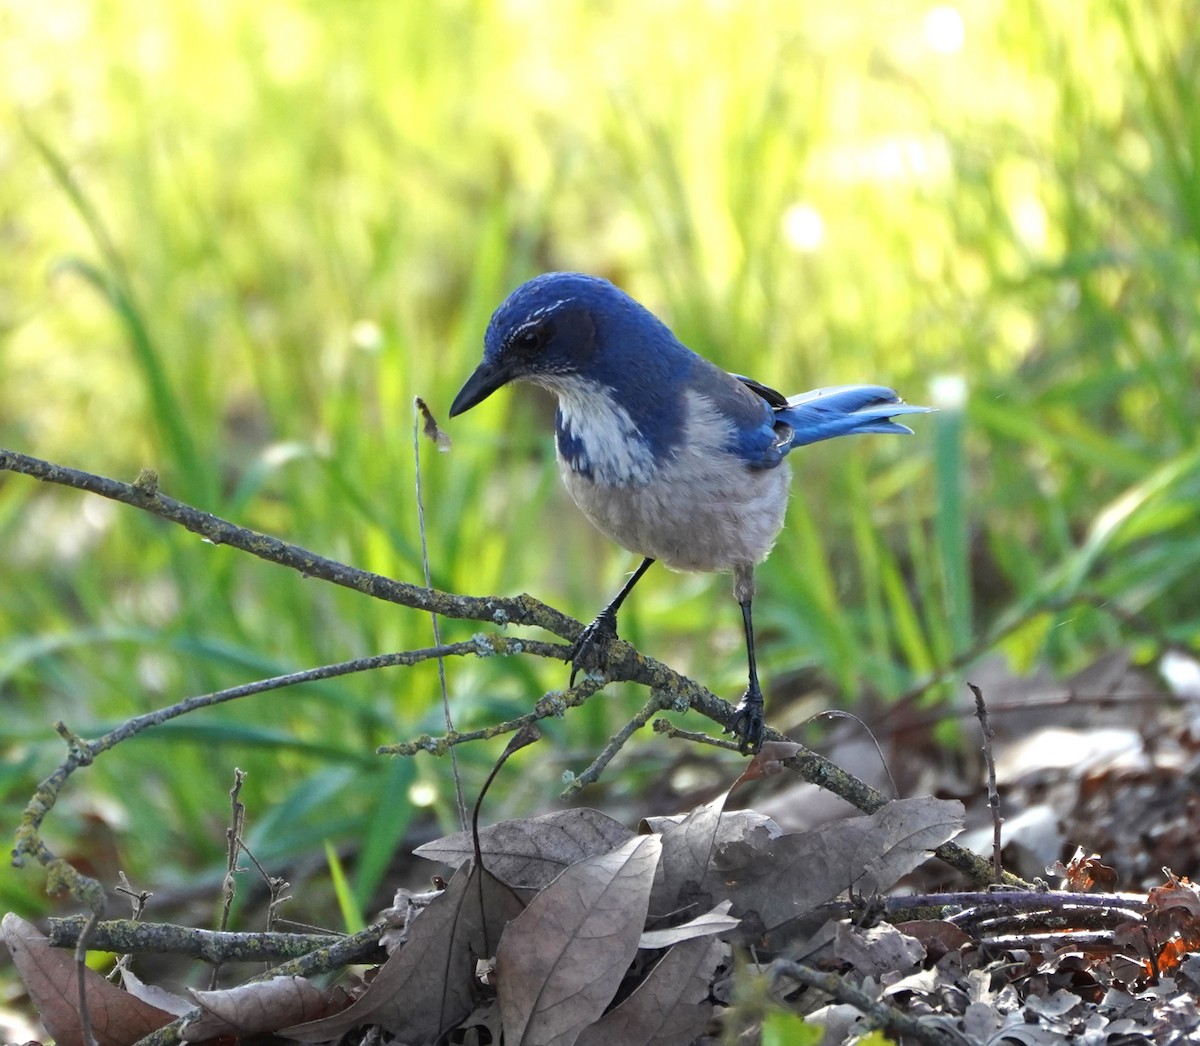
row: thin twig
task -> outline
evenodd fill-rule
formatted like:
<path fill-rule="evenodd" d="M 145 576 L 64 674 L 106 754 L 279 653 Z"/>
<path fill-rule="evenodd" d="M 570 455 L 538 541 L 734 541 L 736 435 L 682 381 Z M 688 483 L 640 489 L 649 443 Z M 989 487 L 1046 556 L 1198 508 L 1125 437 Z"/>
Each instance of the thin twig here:
<path fill-rule="evenodd" d="M 126 895 L 130 898 L 132 909 L 131 919 L 136 922 L 140 920 L 147 902 L 153 895 L 152 891 L 136 890 L 123 870 L 118 870 L 118 884 L 114 892 Z"/>
<path fill-rule="evenodd" d="M 484 598 L 456 596 L 407 584 L 347 566 L 275 538 L 245 529 L 160 494 L 156 475 L 147 471 L 133 484 L 125 484 L 6 450 L 0 450 L 0 470 L 14 471 L 46 481 L 96 493 L 174 522 L 218 544 L 228 544 L 262 558 L 377 598 L 446 616 L 506 624 L 536 625 L 572 641 L 583 628 L 579 622 L 529 596 Z M 200 707 L 295 682 L 341 674 L 328 668 L 315 670 L 186 700 L 161 711 L 135 717 L 97 741 L 73 743 L 65 763 L 42 783 L 27 807 L 18 831 L 15 861 L 32 854 L 48 868 L 48 889 L 68 888 L 94 911 L 103 910 L 103 889 L 52 854 L 37 832 L 69 774 L 129 735 Z M 452 734 L 437 740 L 424 736 L 404 745 L 387 746 L 380 751 L 403 755 L 425 750 L 438 754 L 464 741 L 496 736 L 579 704 L 608 682 L 627 681 L 673 694 L 673 707 L 688 707 L 719 725 L 729 725 L 735 711 L 727 701 L 619 639 L 610 646 L 605 680 L 586 682 L 559 695 L 547 694 L 530 715 L 469 734 Z M 787 764 L 805 779 L 836 793 L 870 814 L 887 802 L 887 798 L 815 754 L 804 750 Z M 394 664 L 409 664 L 431 657 L 465 654 L 526 653 L 566 660 L 569 647 L 484 634 L 467 644 L 455 644 L 426 651 L 385 656 Z M 979 883 L 988 882 L 991 872 L 981 873 L 980 858 L 949 842 L 936 853 Z M 360 671 L 384 663 L 378 659 L 365 659 L 353 670 Z M 1005 881 L 1018 886 L 1029 885 L 1006 873 Z M 768 728 L 767 739 L 782 740 L 783 736 Z"/>
<path fill-rule="evenodd" d="M 560 793 L 560 800 L 570 801 L 580 790 L 597 781 L 606 767 L 636 731 L 641 730 L 655 714 L 674 705 L 675 697 L 667 691 L 654 689 L 650 698 L 643 706 L 617 733 L 613 735 L 603 749 L 586 769 L 571 780 L 567 788 Z"/>
<path fill-rule="evenodd" d="M 779 960 L 771 965 L 770 971 L 773 981 L 787 978 L 819 990 L 832 997 L 837 1001 L 851 1006 L 865 1015 L 873 1026 L 896 1036 L 906 1036 L 930 1046 L 962 1046 L 970 1041 L 955 1030 L 934 1024 L 929 1020 L 921 1020 L 873 998 L 842 975 L 830 972 L 823 972 L 795 961 Z"/>
<path fill-rule="evenodd" d="M 453 595 L 405 583 L 346 565 L 290 543 L 232 523 L 160 493 L 157 474 L 146 469 L 132 485 L 0 448 L 0 470 L 20 473 L 39 480 L 93 493 L 141 510 L 181 526 L 217 545 L 226 545 L 297 571 L 306 577 L 317 578 L 389 602 L 450 617 L 501 624 L 537 625 L 567 640 L 574 640 L 583 627 L 582 623 L 529 596 L 479 598 Z"/>
<path fill-rule="evenodd" d="M 124 953 L 155 954 L 177 954 L 214 964 L 225 962 L 257 962 L 300 958 L 318 949 L 327 948 L 347 940 L 343 935 L 320 933 L 245 932 L 218 932 L 162 923 L 149 923 L 126 919 L 101 921 L 97 924 L 88 943 L 89 948 Z M 58 947 L 74 947 L 88 919 L 85 915 L 49 919 L 48 937 L 51 944 Z M 376 942 L 366 942 L 349 962 L 369 963 L 380 954 Z"/>
<path fill-rule="evenodd" d="M 377 946 L 379 937 L 388 926 L 387 920 L 378 920 L 351 937 L 342 938 L 332 945 L 318 948 L 264 972 L 245 983 L 266 981 L 276 977 L 310 977 L 362 961 L 364 946 Z M 196 1007 L 180 1018 L 137 1041 L 133 1046 L 174 1046 L 181 1041 L 180 1030 L 186 1022 L 199 1018 L 202 1011 Z"/>
<path fill-rule="evenodd" d="M 741 741 L 718 737 L 699 731 L 690 731 L 679 727 L 669 719 L 661 718 L 655 720 L 651 725 L 652 730 L 657 734 L 661 734 L 672 739 L 681 740 L 716 748 L 724 749 L 733 752 L 740 752 Z"/>
<path fill-rule="evenodd" d="M 1000 813 L 1000 798 L 998 790 L 992 743 L 994 735 L 988 720 L 988 712 L 981 688 L 968 681 L 967 686 L 973 693 L 975 700 L 976 715 L 980 722 L 982 738 L 982 752 L 984 756 L 987 773 L 987 783 L 988 805 L 991 812 L 993 827 L 993 863 L 995 882 L 1001 882 L 1002 868 L 1001 852 L 1002 848 L 1002 819 Z"/>
<path fill-rule="evenodd" d="M 813 715 L 809 721 L 843 719 L 850 720 L 864 733 L 871 743 L 879 760 L 882 769 L 887 779 L 892 797 L 898 797 L 899 791 L 878 738 L 870 726 L 857 715 L 841 709 L 827 709 Z"/>
<path fill-rule="evenodd" d="M 236 875 L 238 871 L 238 859 L 241 849 L 246 810 L 240 799 L 240 792 L 246 776 L 244 770 L 234 767 L 234 782 L 229 793 L 231 806 L 231 822 L 226 831 L 227 845 L 227 863 L 226 872 L 222 882 L 222 892 L 223 902 L 218 931 L 223 932 L 228 929 L 229 918 L 236 892 Z M 209 990 L 213 991 L 217 987 L 221 965 L 218 963 L 213 966 L 210 979 Z"/>
<path fill-rule="evenodd" d="M 493 724 L 475 731 L 455 732 L 437 737 L 425 734 L 408 741 L 382 746 L 377 749 L 377 754 L 411 756 L 423 750 L 438 757 L 458 745 L 497 737 L 516 732 L 543 719 L 561 717 L 567 709 L 581 705 L 607 685 L 604 679 L 588 675 L 576 686 L 564 691 L 552 691 L 545 694 L 536 703 L 532 711 L 512 719 Z"/>
<path fill-rule="evenodd" d="M 80 1035 L 84 1046 L 97 1046 L 92 1024 L 87 994 L 87 979 L 89 972 L 87 965 L 87 954 L 91 941 L 91 936 L 101 916 L 100 912 L 93 910 L 87 918 L 80 932 L 75 947 L 74 956 L 76 967 L 78 999 L 77 998 L 80 1027 Z"/>
<path fill-rule="evenodd" d="M 443 452 L 449 448 L 449 440 L 439 428 L 429 408 L 420 396 L 414 399 L 413 444 L 415 475 L 415 494 L 424 581 L 427 589 L 432 588 L 422 491 L 422 477 L 420 451 L 420 438 L 422 427 L 419 422 L 423 421 L 423 431 Z M 467 826 L 467 814 L 462 782 L 458 764 L 456 747 L 449 752 L 461 830 L 465 830 Z M 449 701 L 444 658 L 438 657 L 437 662 L 440 690 L 445 724 L 448 732 L 455 731 Z M 441 646 L 439 618 L 436 611 L 430 610 L 433 640 L 436 645 Z"/>

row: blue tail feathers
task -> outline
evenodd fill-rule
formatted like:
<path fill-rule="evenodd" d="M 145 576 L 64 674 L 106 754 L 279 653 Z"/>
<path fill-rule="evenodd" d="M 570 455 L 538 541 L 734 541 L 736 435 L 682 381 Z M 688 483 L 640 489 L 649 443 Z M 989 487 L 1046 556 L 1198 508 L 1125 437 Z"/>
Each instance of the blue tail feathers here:
<path fill-rule="evenodd" d="M 789 398 L 786 406 L 777 410 L 776 421 L 788 424 L 794 431 L 788 450 L 839 436 L 862 433 L 885 433 L 912 434 L 911 428 L 890 419 L 899 415 L 930 412 L 932 408 L 905 404 L 891 388 L 873 385 L 848 385 L 820 389 Z"/>

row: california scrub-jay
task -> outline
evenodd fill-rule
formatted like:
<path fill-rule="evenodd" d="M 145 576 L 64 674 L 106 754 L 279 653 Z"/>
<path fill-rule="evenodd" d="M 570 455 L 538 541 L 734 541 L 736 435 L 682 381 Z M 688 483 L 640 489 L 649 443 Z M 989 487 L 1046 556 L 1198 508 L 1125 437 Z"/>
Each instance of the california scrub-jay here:
<path fill-rule="evenodd" d="M 764 734 L 763 697 L 757 676 L 751 613 L 755 565 L 766 557 L 783 525 L 791 475 L 785 456 L 796 447 L 852 433 L 912 433 L 891 417 L 930 410 L 903 403 L 892 389 L 867 384 L 826 388 L 789 398 L 748 378 L 729 374 L 684 346 L 652 313 L 606 280 L 577 273 L 547 273 L 520 285 L 494 313 L 485 334 L 483 359 L 453 401 L 450 417 L 463 413 L 512 380 L 547 388 L 557 396 L 556 439 L 560 471 L 569 493 L 591 522 L 612 540 L 645 558 L 617 595 L 579 637 L 571 651 L 572 683 L 579 668 L 603 661 L 609 642 L 616 638 L 616 611 L 654 560 L 680 571 L 732 571 L 734 595 L 742 608 L 750 682 L 727 729 L 738 737 L 742 751 L 758 751 Z"/>

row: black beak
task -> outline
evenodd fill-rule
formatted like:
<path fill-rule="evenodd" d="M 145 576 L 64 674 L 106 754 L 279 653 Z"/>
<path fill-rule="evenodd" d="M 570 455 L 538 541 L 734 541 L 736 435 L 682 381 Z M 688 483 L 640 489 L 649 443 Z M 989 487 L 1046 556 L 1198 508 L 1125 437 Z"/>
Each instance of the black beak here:
<path fill-rule="evenodd" d="M 514 368 L 510 365 L 484 360 L 475 370 L 458 393 L 449 409 L 449 416 L 454 417 L 477 405 L 516 376 Z"/>

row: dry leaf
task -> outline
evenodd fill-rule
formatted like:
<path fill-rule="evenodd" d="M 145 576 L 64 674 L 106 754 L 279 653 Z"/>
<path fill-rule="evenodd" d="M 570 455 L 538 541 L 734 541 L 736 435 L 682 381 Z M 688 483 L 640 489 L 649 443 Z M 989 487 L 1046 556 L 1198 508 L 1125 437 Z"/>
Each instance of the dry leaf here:
<path fill-rule="evenodd" d="M 920 965 L 925 958 L 925 951 L 920 942 L 906 935 L 887 923 L 868 928 L 862 928 L 842 921 L 838 925 L 833 947 L 833 956 L 839 963 L 854 967 L 859 974 L 879 980 L 886 972 L 906 976 Z"/>
<path fill-rule="evenodd" d="M 633 957 L 645 921 L 655 870 L 662 848 L 659 836 L 635 836 L 612 852 L 587 859 L 568 868 L 530 903 L 529 907 L 506 928 L 496 955 L 497 985 L 506 1045 L 568 1046 L 601 1015 L 613 997 Z"/>
<path fill-rule="evenodd" d="M 549 883 L 566 868 L 586 858 L 608 853 L 634 834 L 621 823 L 597 810 L 580 808 L 561 811 L 533 818 L 502 821 L 482 829 L 479 834 L 484 865 L 496 877 L 513 887 L 539 889 Z M 473 857 L 474 851 L 470 832 L 458 832 L 423 845 L 413 851 L 417 856 L 454 867 Z"/>
<path fill-rule="evenodd" d="M 53 947 L 33 925 L 10 913 L 4 916 L 0 929 L 18 972 L 47 1030 L 59 1046 L 81 1046 L 83 1039 L 78 1003 L 78 967 L 71 952 Z M 109 983 L 99 974 L 84 968 L 85 991 L 93 1035 L 98 1046 L 128 1046 L 174 1020 L 173 1014 L 147 1004 Z"/>
<path fill-rule="evenodd" d="M 665 948 L 695 938 L 727 932 L 736 928 L 740 920 L 728 915 L 732 902 L 726 899 L 710 911 L 679 926 L 664 929 L 643 932 L 639 939 L 638 948 L 643 949 Z"/>
<path fill-rule="evenodd" d="M 346 1008 L 349 998 L 340 988 L 327 992 L 303 977 L 275 977 L 270 980 L 249 983 L 227 990 L 190 992 L 203 1012 L 202 1016 L 186 1023 L 181 1030 L 181 1038 L 186 1041 L 199 1042 L 226 1036 L 242 1037 L 273 1032 L 282 1027 L 314 1020 Z"/>
<path fill-rule="evenodd" d="M 336 1015 L 287 1029 L 284 1034 L 307 1042 L 321 1042 L 338 1037 L 351 1028 L 368 1023 L 382 1027 L 403 1042 L 426 1042 L 462 1021 L 475 1008 L 475 961 L 493 954 L 504 926 L 522 910 L 522 903 L 515 893 L 484 870 L 478 873 L 461 866 L 446 887 L 410 924 L 407 943 L 390 956 L 363 995 L 347 1009 Z"/>
<path fill-rule="evenodd" d="M 773 820 L 750 810 L 724 812 L 723 807 L 728 797 L 726 792 L 681 818 L 655 817 L 645 819 L 641 824 L 662 833 L 663 848 L 650 905 L 651 915 L 663 917 L 689 906 L 710 906 L 713 902 L 709 872 L 714 847 L 755 839 L 761 844 L 782 834 Z"/>
<path fill-rule="evenodd" d="M 872 815 L 829 823 L 811 831 L 767 839 L 754 838 L 716 847 L 708 885 L 713 897 L 732 897 L 735 913 L 745 919 L 742 932 L 769 931 L 804 916 L 852 887 L 865 893 L 881 892 L 926 859 L 929 852 L 962 829 L 963 809 L 958 801 L 921 798 L 893 801 Z"/>
<path fill-rule="evenodd" d="M 713 899 L 703 891 L 724 805 L 730 793 L 726 791 L 708 803 L 694 809 L 679 823 L 666 828 L 662 834 L 662 855 L 657 868 L 650 906 L 651 912 L 660 917 L 690 904 L 710 905 Z"/>
<path fill-rule="evenodd" d="M 746 767 L 734 785 L 772 776 L 784 771 L 786 760 L 793 758 L 802 750 L 802 746 L 794 742 L 778 741 L 763 742 L 759 751 Z"/>
<path fill-rule="evenodd" d="M 672 948 L 654 967 L 634 992 L 594 1024 L 584 1030 L 576 1041 L 576 1046 L 687 1046 L 701 1034 L 712 1017 L 712 1004 L 708 1001 L 713 975 L 728 951 L 728 946 L 717 940 L 694 939 Z"/>
<path fill-rule="evenodd" d="M 194 1004 L 181 996 L 156 985 L 144 983 L 128 966 L 123 966 L 120 972 L 122 985 L 126 991 L 141 1001 L 170 1013 L 180 1018 L 194 1009 Z"/>
<path fill-rule="evenodd" d="M 1062 888 L 1078 892 L 1114 893 L 1119 882 L 1117 872 L 1112 868 L 1103 864 L 1099 854 L 1093 853 L 1088 856 L 1082 846 L 1077 846 L 1074 854 L 1069 863 L 1065 865 L 1059 860 L 1045 870 L 1049 874 L 1062 876 L 1065 881 Z"/>

